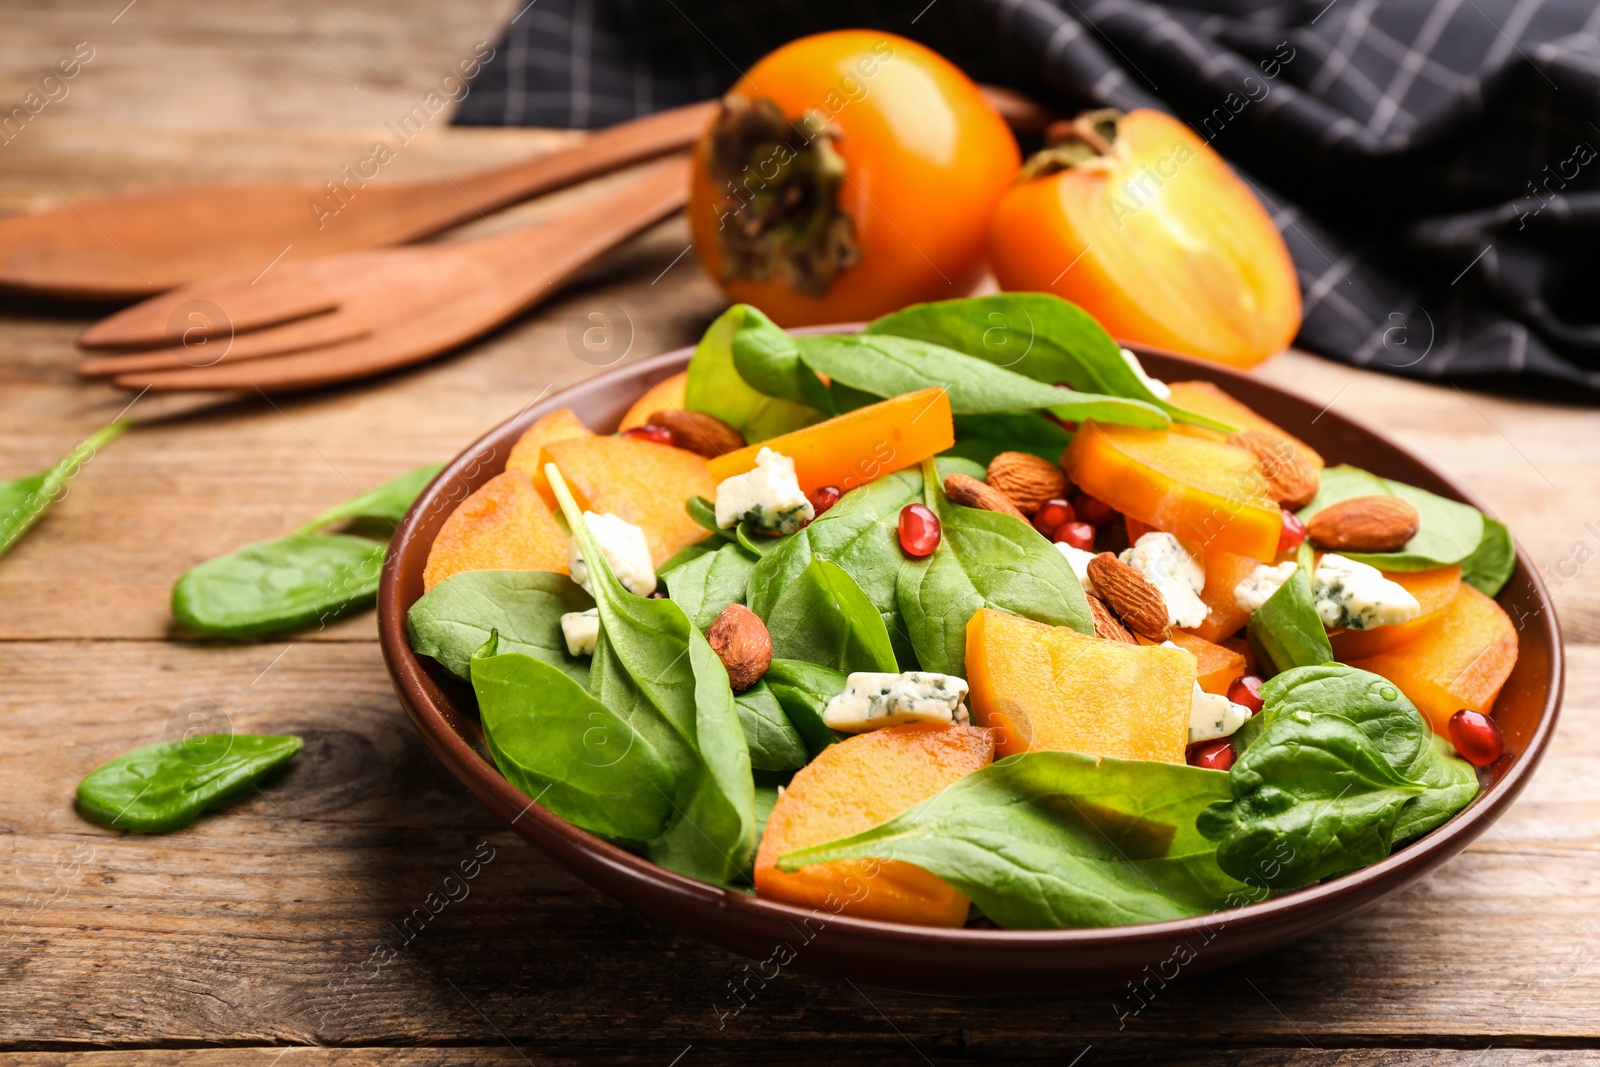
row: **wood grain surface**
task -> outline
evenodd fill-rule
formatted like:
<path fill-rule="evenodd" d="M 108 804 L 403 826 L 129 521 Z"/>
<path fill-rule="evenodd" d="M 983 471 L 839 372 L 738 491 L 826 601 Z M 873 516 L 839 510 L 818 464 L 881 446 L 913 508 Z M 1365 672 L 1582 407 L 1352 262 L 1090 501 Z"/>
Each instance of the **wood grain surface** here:
<path fill-rule="evenodd" d="M 1167 986 L 1142 1011 L 1113 994 L 1014 1002 L 923 998 L 787 973 L 762 984 L 740 959 L 642 920 L 584 886 L 492 823 L 422 748 L 388 686 L 369 614 L 288 639 L 231 645 L 173 634 L 166 605 L 173 580 L 192 564 L 252 540 L 279 535 L 334 501 L 419 464 L 442 461 L 527 402 L 602 369 L 691 341 L 721 306 L 693 259 L 681 221 L 650 232 L 553 302 L 457 355 L 367 384 L 298 397 L 143 398 L 130 409 L 140 428 L 109 446 L 73 480 L 69 494 L 0 566 L 0 1064 L 420 1064 L 1027 1061 L 1092 1064 L 1517 1065 L 1600 1062 L 1600 619 L 1600 440 L 1590 407 L 1407 382 L 1291 353 L 1262 374 L 1383 429 L 1463 480 L 1508 522 L 1550 581 L 1572 652 L 1566 713 L 1543 769 L 1504 820 L 1437 874 L 1346 926 L 1250 964 Z M 514 11 L 509 4 L 140 1 L 111 23 L 120 3 L 7 11 L 0 102 L 19 97 L 49 64 L 93 31 L 100 50 L 72 88 L 0 152 L 0 211 L 116 189 L 253 176 L 318 182 L 355 157 L 451 63 Z M 84 823 L 71 808 L 72 789 L 88 769 L 136 745 L 178 735 L 194 720 L 304 736 L 308 746 L 286 775 L 230 809 L 166 837 L 127 837 Z M 129 396 L 75 378 L 72 340 L 98 309 L 0 297 L 0 478 L 43 468 L 128 404 Z M 507 160 L 569 136 L 542 131 L 428 129 L 384 174 L 414 179 Z M 608 322 L 617 342 L 606 352 L 585 349 L 581 332 Z M 515 213 L 529 218 L 593 193 L 581 189 Z"/>

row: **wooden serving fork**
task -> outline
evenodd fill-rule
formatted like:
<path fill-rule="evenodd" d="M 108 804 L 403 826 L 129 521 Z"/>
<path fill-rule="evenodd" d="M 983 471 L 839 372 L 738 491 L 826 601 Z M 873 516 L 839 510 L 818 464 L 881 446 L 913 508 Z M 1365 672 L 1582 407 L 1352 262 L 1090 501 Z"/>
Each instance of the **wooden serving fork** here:
<path fill-rule="evenodd" d="M 359 378 L 423 361 L 478 337 L 532 307 L 613 248 L 683 207 L 688 193 L 689 163 L 680 155 L 555 218 L 511 232 L 464 241 L 361 250 L 281 263 L 263 275 L 251 271 L 185 285 L 118 312 L 85 331 L 77 343 L 86 348 L 142 351 L 85 359 L 79 372 L 129 389 L 294 391 Z"/>

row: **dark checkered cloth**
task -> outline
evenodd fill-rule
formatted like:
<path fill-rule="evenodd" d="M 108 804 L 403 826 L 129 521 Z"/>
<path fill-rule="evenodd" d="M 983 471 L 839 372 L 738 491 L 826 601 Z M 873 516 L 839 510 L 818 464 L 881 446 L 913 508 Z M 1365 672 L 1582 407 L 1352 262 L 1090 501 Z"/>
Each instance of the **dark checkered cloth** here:
<path fill-rule="evenodd" d="M 1161 107 L 1188 121 L 1255 185 L 1288 243 L 1303 287 L 1305 314 L 1298 345 L 1349 363 L 1427 379 L 1526 373 L 1600 389 L 1600 5 L 1593 0 L 1329 0 L 1264 4 L 1241 0 L 1190 0 L 1189 4 L 1099 0 L 537 0 L 517 13 L 455 118 L 463 124 L 597 127 L 720 93 L 756 58 L 793 37 L 833 27 L 867 26 L 915 37 L 959 63 L 978 80 L 1015 86 L 1068 113 L 1092 105 Z"/>

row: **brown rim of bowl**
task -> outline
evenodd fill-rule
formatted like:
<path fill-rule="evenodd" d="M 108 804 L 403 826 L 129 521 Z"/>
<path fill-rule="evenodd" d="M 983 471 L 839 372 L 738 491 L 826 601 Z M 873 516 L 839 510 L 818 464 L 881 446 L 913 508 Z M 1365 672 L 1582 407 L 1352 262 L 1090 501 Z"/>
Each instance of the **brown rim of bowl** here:
<path fill-rule="evenodd" d="M 928 927 L 829 914 L 828 927 L 864 941 L 929 947 L 1104 948 L 1180 938 L 1223 924 L 1238 928 L 1303 925 L 1308 931 L 1329 926 L 1329 910 L 1344 918 L 1411 883 L 1467 845 L 1491 825 L 1517 797 L 1540 762 L 1558 721 L 1565 681 L 1564 650 L 1559 622 L 1539 573 L 1518 544 L 1516 566 L 1530 586 L 1550 650 L 1551 686 L 1537 725 L 1516 758 L 1467 807 L 1446 824 L 1366 868 L 1257 903 L 1189 918 L 1125 926 L 1048 930 L 1014 930 Z M 494 813 L 512 826 L 525 817 L 536 821 L 547 852 L 586 858 L 585 867 L 613 869 L 670 897 L 689 898 L 750 918 L 802 923 L 815 911 L 696 881 L 592 836 L 532 802 L 487 762 L 450 726 L 456 710 L 410 649 L 404 623 L 409 604 L 399 603 L 398 564 L 416 533 L 417 519 L 435 503 L 436 490 L 472 465 L 485 440 L 533 419 L 532 406 L 493 428 L 454 458 L 425 489 L 399 526 L 383 570 L 378 603 L 380 644 L 397 692 L 417 728 L 448 770 Z M 542 400 L 537 406 L 548 411 L 612 391 L 611 378 L 624 375 L 651 384 L 682 368 L 693 350 L 692 345 L 604 372 Z M 1411 451 L 1348 416 L 1324 410 L 1335 426 L 1375 438 L 1433 476 L 1460 500 L 1489 513 L 1474 495 Z M 1137 344 L 1125 345 L 1139 355 L 1175 360 L 1196 368 L 1202 378 L 1218 378 L 1301 397 L 1228 367 Z M 839 324 L 791 331 L 797 333 L 856 332 L 860 324 Z"/>

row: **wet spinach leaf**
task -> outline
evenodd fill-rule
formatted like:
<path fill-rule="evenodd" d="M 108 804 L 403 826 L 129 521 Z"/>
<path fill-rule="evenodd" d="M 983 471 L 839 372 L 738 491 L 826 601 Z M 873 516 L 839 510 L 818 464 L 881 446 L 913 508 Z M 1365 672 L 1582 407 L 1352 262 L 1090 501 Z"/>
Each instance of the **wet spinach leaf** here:
<path fill-rule="evenodd" d="M 95 432 L 49 469 L 26 477 L 0 483 L 0 556 L 4 555 L 63 494 L 68 483 L 99 448 L 127 430 L 133 424 L 119 420 Z"/>
<path fill-rule="evenodd" d="M 111 828 L 143 833 L 162 833 L 188 826 L 205 811 L 248 793 L 257 783 L 295 755 L 304 745 L 299 737 L 237 734 L 209 734 L 142 746 L 91 771 L 77 787 L 77 808 L 88 818 Z"/>
<path fill-rule="evenodd" d="M 566 575 L 546 571 L 485 570 L 461 572 L 439 582 L 412 606 L 407 617 L 408 642 L 416 653 L 433 657 L 454 674 L 470 681 L 472 656 L 496 633 L 500 654 L 525 654 L 554 666 L 585 687 L 589 681 L 588 657 L 569 655 L 559 620 L 564 613 L 585 611 L 594 606 L 593 599 Z"/>

